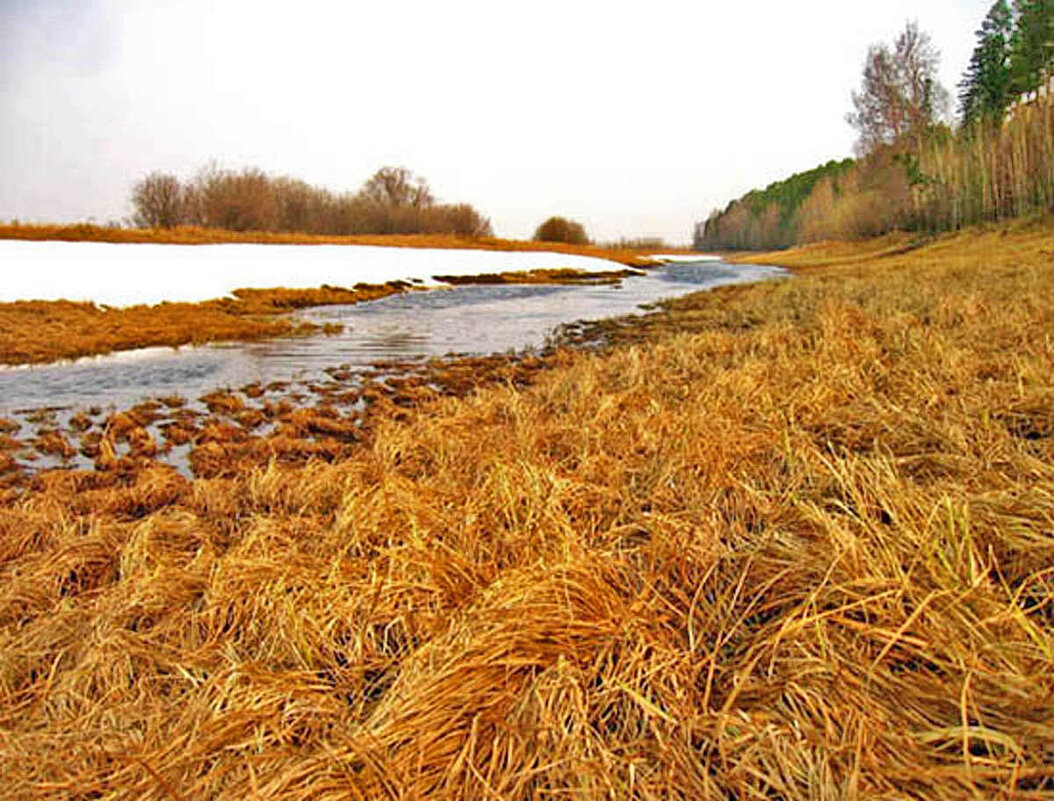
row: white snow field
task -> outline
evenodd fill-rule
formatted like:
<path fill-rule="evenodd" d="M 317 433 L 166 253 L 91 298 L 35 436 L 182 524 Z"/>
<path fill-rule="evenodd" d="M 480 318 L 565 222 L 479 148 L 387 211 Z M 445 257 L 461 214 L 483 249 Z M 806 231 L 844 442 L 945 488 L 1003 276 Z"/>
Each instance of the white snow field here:
<path fill-rule="evenodd" d="M 154 304 L 164 301 L 199 301 L 223 297 L 240 288 L 313 288 L 326 284 L 350 288 L 360 282 L 378 284 L 393 280 L 417 280 L 436 286 L 435 275 L 470 275 L 570 268 L 585 272 L 601 272 L 622 269 L 622 265 L 604 259 L 545 252 L 518 252 L 345 245 L 297 245 L 241 244 L 186 245 L 0 240 L 0 301 L 65 299 L 111 306 Z"/>

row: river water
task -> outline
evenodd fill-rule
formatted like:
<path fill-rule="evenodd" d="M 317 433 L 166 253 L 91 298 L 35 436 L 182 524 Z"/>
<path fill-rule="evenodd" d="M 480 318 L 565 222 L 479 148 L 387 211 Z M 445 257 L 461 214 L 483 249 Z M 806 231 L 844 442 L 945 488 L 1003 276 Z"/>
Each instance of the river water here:
<path fill-rule="evenodd" d="M 210 390 L 239 387 L 255 382 L 309 382 L 327 379 L 326 368 L 368 369 L 373 362 L 415 360 L 454 354 L 485 354 L 541 348 L 560 324 L 645 312 L 647 304 L 724 284 L 750 282 L 786 275 L 780 268 L 727 264 L 716 261 L 680 262 L 658 266 L 643 276 L 626 278 L 619 285 L 512 285 L 468 286 L 408 293 L 358 305 L 322 307 L 301 312 L 301 316 L 316 321 L 344 325 L 342 334 L 175 348 L 152 348 L 41 366 L 0 368 L 0 416 L 22 417 L 29 409 L 49 408 L 61 412 L 84 407 L 123 408 L 150 397 L 178 395 L 191 400 Z"/>

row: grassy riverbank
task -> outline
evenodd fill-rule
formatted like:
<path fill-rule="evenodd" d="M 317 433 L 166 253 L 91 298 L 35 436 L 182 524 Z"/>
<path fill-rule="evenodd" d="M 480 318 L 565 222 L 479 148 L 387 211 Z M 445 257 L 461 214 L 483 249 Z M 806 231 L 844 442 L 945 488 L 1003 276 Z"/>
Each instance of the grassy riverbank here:
<path fill-rule="evenodd" d="M 359 303 L 414 290 L 415 284 L 395 281 L 383 284 L 359 284 L 352 288 L 327 286 L 307 289 L 236 289 L 231 297 L 195 303 L 182 302 L 112 308 L 85 302 L 55 301 L 21 301 L 0 304 L 0 364 L 33 364 L 154 346 L 170 347 L 219 341 L 247 340 L 318 333 L 321 327 L 309 322 L 293 320 L 286 312 L 305 307 Z M 439 276 L 450 284 L 554 284 L 616 282 L 635 271 L 612 264 L 612 271 L 601 273 L 584 273 L 571 269 L 549 269 L 464 276 Z"/>
<path fill-rule="evenodd" d="M 0 783 L 8 797 L 580 798 L 1042 798 L 1054 790 L 1054 226 L 1048 221 L 921 242 L 838 244 L 771 257 L 800 269 L 795 280 L 724 288 L 675 301 L 654 316 L 590 327 L 608 346 L 597 352 L 562 352 L 529 376 L 446 399 L 423 386 L 410 408 L 378 396 L 373 423 L 332 462 L 249 467 L 190 482 L 157 465 L 106 478 L 56 472 L 0 512 Z"/>
<path fill-rule="evenodd" d="M 314 288 L 294 289 L 274 287 L 235 290 L 233 297 L 196 302 L 172 302 L 122 307 L 102 307 L 83 302 L 32 300 L 0 303 L 0 364 L 32 364 L 153 346 L 175 346 L 219 341 L 248 340 L 317 332 L 315 325 L 290 319 L 285 312 L 310 306 L 357 303 L 411 290 L 413 285 L 402 280 L 385 283 L 356 283 L 350 287 L 325 285 Z M 613 262 L 611 271 L 586 273 L 566 268 L 444 276 L 448 283 L 566 283 L 619 280 L 637 267 L 655 266 L 644 251 L 448 235 L 401 235 L 333 237 L 261 232 L 238 232 L 192 227 L 168 229 L 123 229 L 84 225 L 40 225 L 0 224 L 0 240 L 102 242 L 127 245 L 144 244 L 200 245 L 210 244 L 345 245 L 551 253 L 601 258 Z M 437 272 L 446 272 L 440 263 Z"/>

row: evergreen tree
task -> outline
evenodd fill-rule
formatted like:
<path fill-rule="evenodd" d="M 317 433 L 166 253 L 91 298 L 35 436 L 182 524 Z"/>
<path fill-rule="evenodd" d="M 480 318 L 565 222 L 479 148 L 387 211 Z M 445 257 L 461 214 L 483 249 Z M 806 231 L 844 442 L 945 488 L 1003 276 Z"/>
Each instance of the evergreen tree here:
<path fill-rule="evenodd" d="M 963 123 L 968 124 L 984 118 L 999 118 L 1011 101 L 1011 41 L 1014 29 L 1012 12 L 1007 0 L 997 0 L 990 9 L 980 29 L 976 32 L 977 43 L 966 73 L 959 86 L 960 115 Z"/>
<path fill-rule="evenodd" d="M 1012 57 L 1011 70 L 1013 78 L 1013 92 L 1018 95 L 1035 90 L 1048 76 L 1054 63 L 1054 0 L 1015 0 L 1015 7 L 1018 17 L 1012 43 Z"/>

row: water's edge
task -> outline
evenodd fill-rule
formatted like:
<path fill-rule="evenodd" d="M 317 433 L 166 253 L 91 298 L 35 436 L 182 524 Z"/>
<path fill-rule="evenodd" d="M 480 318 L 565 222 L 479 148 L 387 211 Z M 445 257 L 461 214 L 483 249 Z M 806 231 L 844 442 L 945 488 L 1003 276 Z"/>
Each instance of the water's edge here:
<path fill-rule="evenodd" d="M 478 285 L 398 295 L 352 306 L 317 307 L 296 314 L 317 323 L 340 323 L 345 331 L 336 335 L 137 350 L 46 365 L 0 369 L 0 425 L 16 467 L 35 472 L 51 466 L 88 468 L 97 463 L 100 432 L 110 432 L 115 412 L 152 404 L 145 430 L 165 447 L 165 460 L 189 474 L 187 455 L 193 442 L 172 442 L 166 427 L 178 423 L 192 430 L 194 419 L 243 425 L 252 419 L 255 436 L 266 435 L 279 415 L 274 406 L 284 401 L 298 407 L 331 404 L 334 397 L 347 397 L 349 415 L 363 408 L 357 393 L 365 383 L 395 365 L 422 364 L 437 358 L 491 354 L 527 354 L 545 349 L 560 326 L 642 313 L 659 301 L 723 285 L 758 281 L 787 275 L 779 268 L 702 261 L 670 263 L 616 285 Z M 216 391 L 240 396 L 228 419 L 200 398 Z M 14 439 L 25 445 L 19 450 L 11 446 Z"/>

